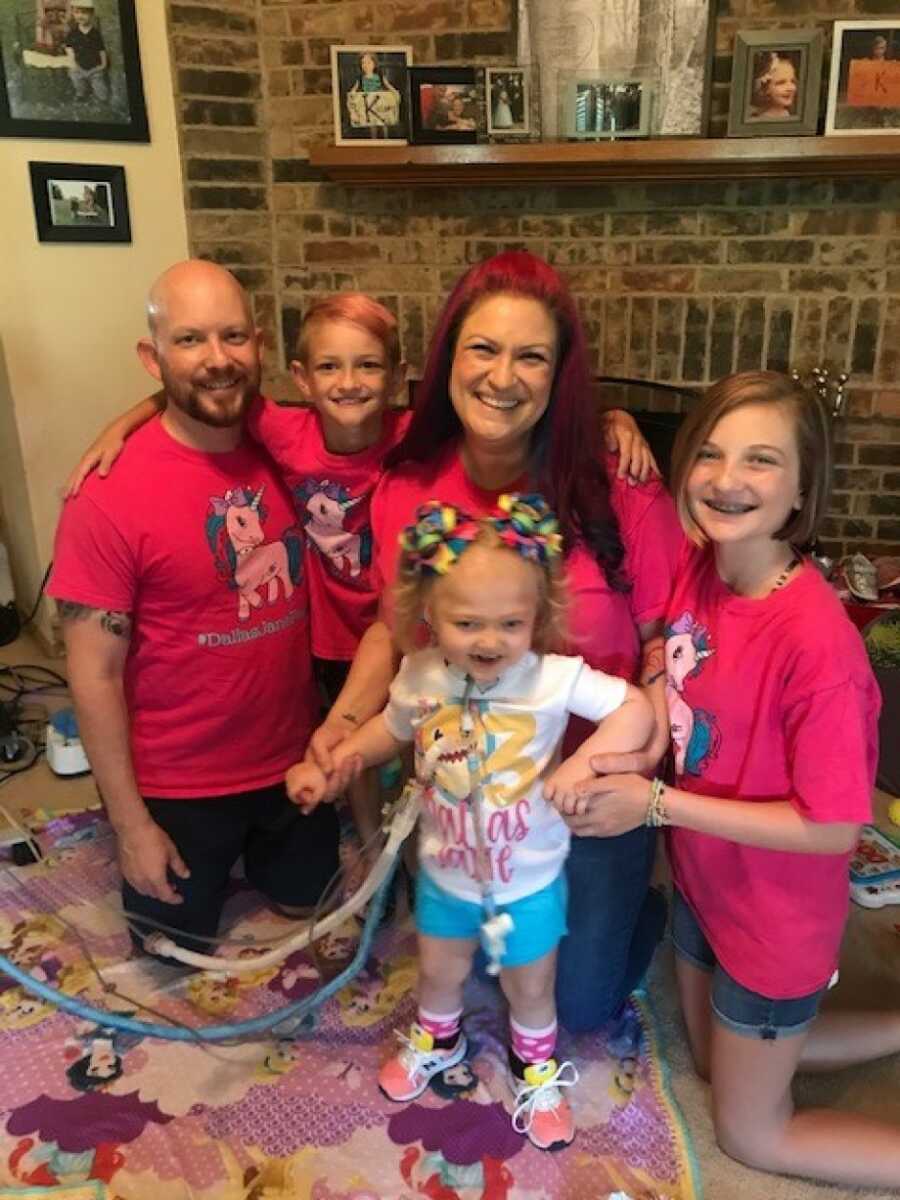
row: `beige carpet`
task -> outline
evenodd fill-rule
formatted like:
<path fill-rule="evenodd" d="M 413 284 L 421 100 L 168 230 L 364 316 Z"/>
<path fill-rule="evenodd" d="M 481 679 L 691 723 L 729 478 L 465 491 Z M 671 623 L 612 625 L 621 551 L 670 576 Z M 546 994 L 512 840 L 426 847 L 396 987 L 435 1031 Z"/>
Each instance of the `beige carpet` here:
<path fill-rule="evenodd" d="M 900 1187 L 889 1191 L 857 1190 L 768 1175 L 744 1167 L 723 1155 L 716 1145 L 710 1117 L 708 1087 L 695 1076 L 678 1010 L 671 946 L 667 946 L 657 957 L 647 986 L 665 1037 L 664 1056 L 669 1063 L 674 1091 L 694 1140 L 706 1200 L 835 1200 L 846 1197 L 856 1200 L 896 1200 Z M 844 941 L 840 982 L 828 998 L 829 1007 L 848 1009 L 900 1008 L 900 939 L 893 926 L 900 923 L 900 906 L 889 906 L 879 910 L 865 910 L 851 903 L 851 915 Z M 806 1077 L 797 1084 L 797 1103 L 841 1107 L 895 1121 L 900 1139 L 900 1055 L 891 1059 L 834 1074 Z M 880 824 L 887 829 L 886 812 L 888 797 L 879 794 L 876 806 Z"/>

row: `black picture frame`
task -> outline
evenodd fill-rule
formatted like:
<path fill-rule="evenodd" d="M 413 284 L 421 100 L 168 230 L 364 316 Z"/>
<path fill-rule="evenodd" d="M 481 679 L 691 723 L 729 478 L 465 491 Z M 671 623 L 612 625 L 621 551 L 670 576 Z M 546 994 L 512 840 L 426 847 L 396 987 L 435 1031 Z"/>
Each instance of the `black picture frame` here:
<path fill-rule="evenodd" d="M 32 161 L 29 165 L 37 233 L 39 242 L 62 243 L 130 243 L 132 239 L 125 174 L 123 166 L 110 165 L 39 162 Z"/>
<path fill-rule="evenodd" d="M 411 67 L 409 71 L 410 115 L 410 142 L 414 144 L 477 144 L 483 124 L 483 95 L 478 72 L 472 67 Z M 447 121 L 441 121 L 438 108 L 447 113 Z M 465 128 L 452 128 L 453 123 L 463 124 Z"/>
<path fill-rule="evenodd" d="M 70 61 L 64 44 L 74 28 L 68 19 L 69 7 L 61 0 L 0 0 L 0 137 L 18 137 L 102 141 L 149 142 L 150 137 L 143 86 L 134 0 L 94 0 L 95 23 L 106 58 L 106 67 L 81 69 Z M 97 51 L 96 39 L 82 29 L 79 49 L 71 51 L 92 57 Z"/>

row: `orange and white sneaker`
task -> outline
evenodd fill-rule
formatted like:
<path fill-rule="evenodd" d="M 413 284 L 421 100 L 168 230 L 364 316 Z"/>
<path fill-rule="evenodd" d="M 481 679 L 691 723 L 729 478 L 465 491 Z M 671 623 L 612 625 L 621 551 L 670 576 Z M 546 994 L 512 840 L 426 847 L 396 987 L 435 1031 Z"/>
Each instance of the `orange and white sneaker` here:
<path fill-rule="evenodd" d="M 574 1138 L 575 1130 L 573 1115 L 561 1089 L 574 1086 L 580 1077 L 572 1062 L 565 1062 L 559 1067 L 554 1059 L 526 1066 L 524 1080 L 511 1075 L 510 1082 L 515 1094 L 515 1107 L 512 1117 L 512 1124 L 516 1132 L 526 1135 L 533 1145 L 542 1150 L 559 1150 L 570 1144 Z"/>
<path fill-rule="evenodd" d="M 467 1048 L 466 1037 L 460 1032 L 456 1045 L 448 1049 L 435 1048 L 433 1036 L 418 1024 L 413 1022 L 408 1037 L 398 1031 L 396 1036 L 404 1044 L 399 1053 L 387 1061 L 379 1071 L 378 1082 L 380 1089 L 387 1098 L 396 1102 L 410 1101 L 422 1094 L 433 1076 L 444 1070 L 457 1064 L 465 1057 Z"/>

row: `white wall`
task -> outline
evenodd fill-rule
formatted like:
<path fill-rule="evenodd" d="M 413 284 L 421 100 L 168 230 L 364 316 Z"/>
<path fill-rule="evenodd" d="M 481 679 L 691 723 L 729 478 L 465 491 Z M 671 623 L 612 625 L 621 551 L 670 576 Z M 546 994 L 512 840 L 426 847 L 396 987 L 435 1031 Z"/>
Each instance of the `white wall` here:
<path fill-rule="evenodd" d="M 24 139 L 0 139 L 0 430 L 0 494 L 3 538 L 9 546 L 19 608 L 30 607 L 51 554 L 61 485 L 80 452 L 109 418 L 149 391 L 151 382 L 137 362 L 133 346 L 144 330 L 143 303 L 148 286 L 166 266 L 187 256 L 187 236 L 164 5 L 161 0 L 141 0 L 137 6 L 141 59 L 151 138 L 150 144 Z M 123 165 L 126 172 L 133 242 L 127 245 L 40 244 L 35 231 L 28 161 L 45 161 Z M 39 629 L 49 637 L 52 609 L 44 604 Z"/>

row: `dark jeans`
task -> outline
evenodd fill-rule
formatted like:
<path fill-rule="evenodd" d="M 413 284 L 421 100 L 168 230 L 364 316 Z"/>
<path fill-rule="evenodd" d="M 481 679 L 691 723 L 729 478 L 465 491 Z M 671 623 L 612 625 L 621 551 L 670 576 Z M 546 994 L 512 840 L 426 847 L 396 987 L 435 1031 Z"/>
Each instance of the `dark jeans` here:
<path fill-rule="evenodd" d="M 151 817 L 171 838 L 192 874 L 184 881 L 170 873 L 170 881 L 183 898 L 182 904 L 171 905 L 140 893 L 123 881 L 122 904 L 127 911 L 191 934 L 215 937 L 226 896 L 231 870 L 243 853 L 247 880 L 274 904 L 287 908 L 314 907 L 338 867 L 338 823 L 333 805 L 322 804 L 306 817 L 288 798 L 283 784 L 226 796 L 184 799 L 144 798 Z M 175 937 L 177 944 L 199 953 L 214 953 L 214 946 L 186 937 Z M 131 933 L 136 947 L 142 949 L 141 942 Z M 149 932 L 153 924 L 140 927 Z"/>
<path fill-rule="evenodd" d="M 667 906 L 662 893 L 648 887 L 655 856 L 656 830 L 641 827 L 627 834 L 611 838 L 573 837 L 566 867 L 569 886 L 568 934 L 559 946 L 556 994 L 559 1021 L 572 1033 L 594 1031 L 615 1017 L 630 992 L 641 982 L 665 929 Z"/>

